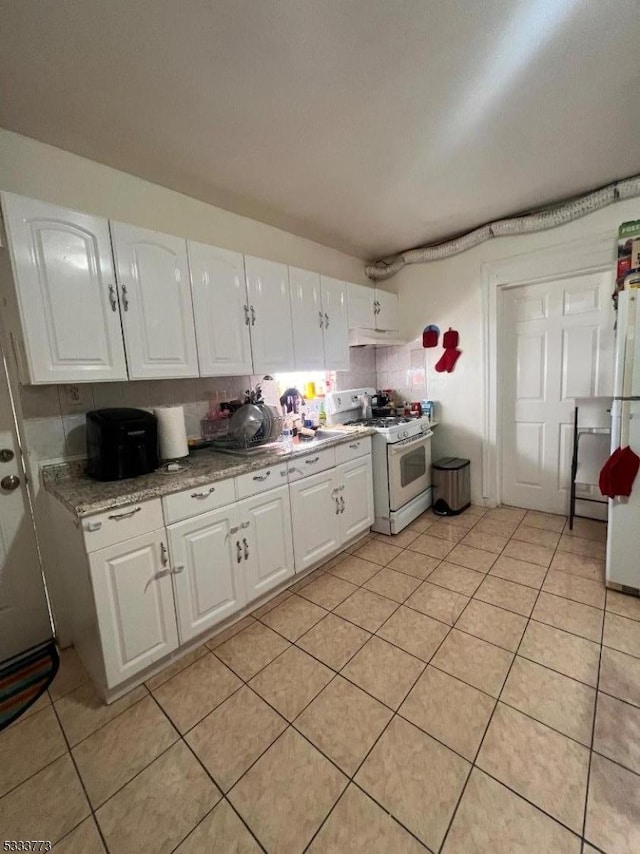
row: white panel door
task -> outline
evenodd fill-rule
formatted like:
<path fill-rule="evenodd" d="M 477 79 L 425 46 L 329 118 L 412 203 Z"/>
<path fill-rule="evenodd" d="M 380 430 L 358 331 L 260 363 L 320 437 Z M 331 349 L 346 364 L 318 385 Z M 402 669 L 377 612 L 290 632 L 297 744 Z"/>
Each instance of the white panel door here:
<path fill-rule="evenodd" d="M 89 554 L 91 576 L 105 665 L 107 687 L 114 687 L 170 653 L 178 646 L 178 641 L 171 576 L 164 546 L 164 529 L 155 531 Z"/>
<path fill-rule="evenodd" d="M 50 623 L 33 522 L 30 514 L 25 485 L 25 476 L 13 416 L 2 355 L 0 350 L 0 452 L 8 452 L 13 455 L 12 459 L 0 458 L 0 663 L 52 637 L 52 628 Z"/>
<path fill-rule="evenodd" d="M 245 604 L 246 599 L 243 578 L 243 553 L 240 544 L 238 507 L 231 505 L 168 527 L 170 554 L 180 641 L 182 643 L 211 628 L 237 611 Z"/>
<path fill-rule="evenodd" d="M 187 377 L 199 376 L 186 240 L 121 223 L 111 222 L 111 229 L 120 293 L 120 300 L 130 379 Z"/>
<path fill-rule="evenodd" d="M 246 559 L 244 568 L 248 602 L 261 596 L 294 574 L 294 562 L 289 489 L 286 485 L 242 502 L 238 505 L 241 523 L 241 541 Z"/>
<path fill-rule="evenodd" d="M 322 302 L 322 308 L 324 319 L 324 349 L 326 370 L 350 370 L 348 334 L 348 303 L 346 283 L 326 276 L 321 276 Z"/>
<path fill-rule="evenodd" d="M 574 398 L 612 395 L 613 347 L 613 314 L 610 297 L 612 282 L 609 273 L 585 275 L 510 289 L 504 295 L 504 327 L 503 348 L 500 355 L 503 381 L 502 448 L 502 501 L 507 504 L 565 514 L 568 510 Z"/>
<path fill-rule="evenodd" d="M 325 322 L 322 299 L 320 274 L 289 266 L 289 278 L 291 294 L 292 325 L 293 331 L 295 370 L 325 370 L 325 344 L 323 333 Z"/>
<path fill-rule="evenodd" d="M 243 254 L 189 241 L 188 248 L 192 287 L 194 313 L 200 374 L 204 376 L 227 376 L 252 374 L 252 367 L 250 332 L 250 316 L 247 296 Z"/>
<path fill-rule="evenodd" d="M 334 479 L 334 470 L 329 470 L 303 479 L 290 485 L 291 514 L 292 518 L 295 568 L 298 573 L 317 563 L 337 550 L 340 544 L 340 525 L 338 516 L 340 509 L 338 486 Z"/>
<path fill-rule="evenodd" d="M 31 383 L 60 383 L 127 379 L 127 374 L 108 224 L 107 220 L 3 192 L 2 197 L 4 217 L 24 336 L 24 344 Z"/>
<path fill-rule="evenodd" d="M 245 264 L 251 320 L 251 336 L 254 372 L 260 374 L 288 371 L 294 370 L 294 354 L 288 269 L 286 265 L 245 255 Z"/>
<path fill-rule="evenodd" d="M 377 303 L 376 324 L 376 328 L 380 330 L 398 330 L 398 296 L 395 294 L 376 289 L 375 298 Z"/>
<path fill-rule="evenodd" d="M 355 329 L 360 328 L 371 329 L 375 328 L 376 317 L 374 312 L 375 290 L 373 287 L 368 287 L 352 283 L 348 283 L 348 325 L 349 329 Z"/>
<path fill-rule="evenodd" d="M 340 486 L 339 494 L 341 509 L 339 516 L 341 541 L 344 543 L 370 528 L 374 520 L 372 469 L 372 462 L 371 455 L 363 457 L 341 465 L 336 469 L 336 481 Z"/>

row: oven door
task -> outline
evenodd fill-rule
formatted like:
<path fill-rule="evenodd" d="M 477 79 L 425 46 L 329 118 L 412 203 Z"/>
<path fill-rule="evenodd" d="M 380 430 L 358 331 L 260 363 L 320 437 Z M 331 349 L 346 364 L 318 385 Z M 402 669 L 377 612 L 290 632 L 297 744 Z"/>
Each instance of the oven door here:
<path fill-rule="evenodd" d="M 426 490 L 431 484 L 431 447 L 430 440 L 433 433 L 429 432 L 425 434 L 393 444 L 387 445 L 387 457 L 389 480 L 389 489 L 390 511 L 398 510 L 408 502 Z"/>

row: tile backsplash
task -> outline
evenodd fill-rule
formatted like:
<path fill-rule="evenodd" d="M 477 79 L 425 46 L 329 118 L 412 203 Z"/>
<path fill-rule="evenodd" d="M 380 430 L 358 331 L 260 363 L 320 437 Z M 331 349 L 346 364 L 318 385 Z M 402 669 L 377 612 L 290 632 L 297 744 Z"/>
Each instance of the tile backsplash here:
<path fill-rule="evenodd" d="M 26 451 L 32 463 L 85 456 L 85 413 L 92 409 L 111 407 L 128 407 L 151 408 L 158 406 L 178 404 L 184 406 L 187 434 L 196 437 L 200 432 L 200 420 L 205 414 L 211 401 L 220 401 L 240 397 L 245 390 L 259 381 L 259 377 L 238 376 L 226 377 L 120 382 L 51 386 L 21 386 L 20 396 L 25 423 L 24 432 Z M 401 399 L 420 400 L 426 396 L 424 351 L 419 340 L 408 345 L 375 349 L 370 346 L 350 349 L 350 370 L 336 373 L 336 390 L 361 387 L 396 388 Z"/>

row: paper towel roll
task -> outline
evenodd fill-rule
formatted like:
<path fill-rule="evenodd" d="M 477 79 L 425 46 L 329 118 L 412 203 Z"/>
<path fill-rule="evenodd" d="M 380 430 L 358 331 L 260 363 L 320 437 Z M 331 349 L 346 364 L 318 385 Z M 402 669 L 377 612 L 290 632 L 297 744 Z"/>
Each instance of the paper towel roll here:
<path fill-rule="evenodd" d="M 169 406 L 154 409 L 154 414 L 157 418 L 158 428 L 159 455 L 162 460 L 176 459 L 188 456 L 188 447 L 183 406 Z"/>

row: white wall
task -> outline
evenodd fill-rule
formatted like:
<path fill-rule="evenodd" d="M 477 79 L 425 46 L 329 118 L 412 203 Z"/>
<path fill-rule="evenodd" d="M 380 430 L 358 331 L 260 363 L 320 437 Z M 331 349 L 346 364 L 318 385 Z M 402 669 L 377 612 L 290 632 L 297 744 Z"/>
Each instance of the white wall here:
<path fill-rule="evenodd" d="M 433 445 L 434 460 L 447 454 L 471 458 L 471 488 L 473 501 L 482 501 L 482 450 L 485 396 L 483 366 L 483 264 L 490 265 L 506 258 L 532 253 L 553 246 L 610 234 L 612 242 L 612 258 L 619 224 L 625 221 L 640 218 L 640 199 L 616 204 L 562 227 L 533 235 L 495 238 L 465 253 L 442 261 L 406 267 L 394 278 L 399 296 L 400 324 L 403 337 L 412 341 L 430 322 L 438 325 L 443 333 L 451 326 L 460 333 L 460 347 L 462 354 L 452 374 L 440 374 L 434 371 L 435 363 L 442 353 L 442 347 L 427 351 L 427 396 L 441 404 L 442 427 L 437 427 Z"/>
<path fill-rule="evenodd" d="M 282 230 L 210 205 L 112 168 L 0 128 L 0 188 L 27 196 L 203 242 L 319 272 L 341 279 L 371 285 L 364 272 L 364 262 L 360 259 Z"/>

